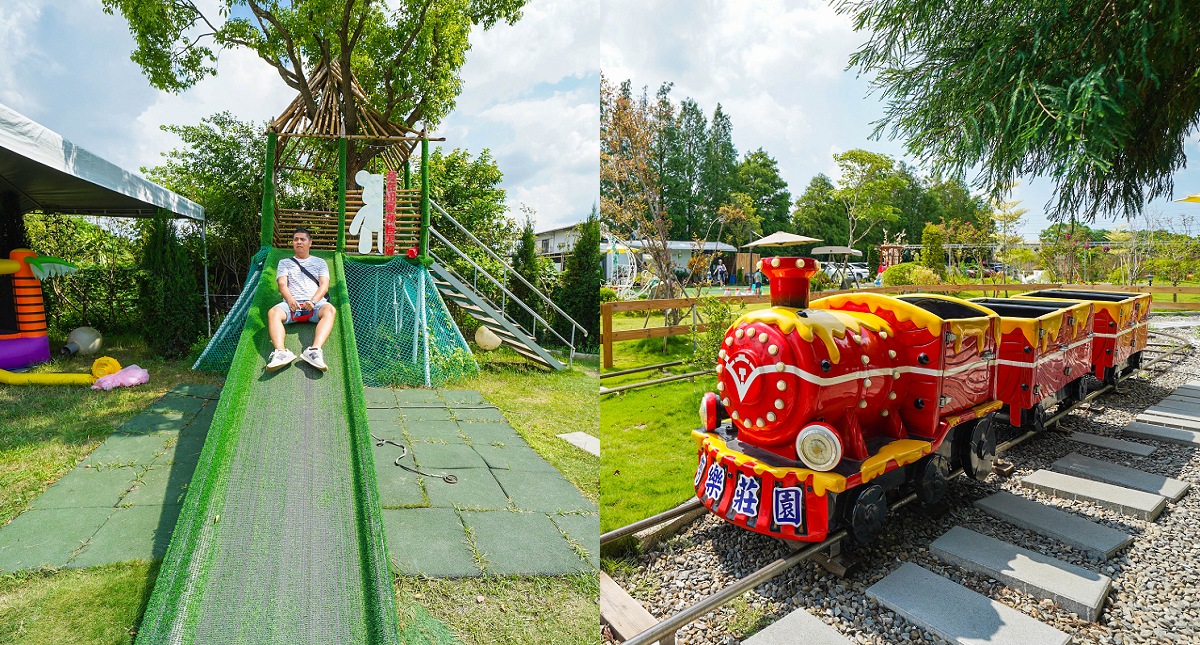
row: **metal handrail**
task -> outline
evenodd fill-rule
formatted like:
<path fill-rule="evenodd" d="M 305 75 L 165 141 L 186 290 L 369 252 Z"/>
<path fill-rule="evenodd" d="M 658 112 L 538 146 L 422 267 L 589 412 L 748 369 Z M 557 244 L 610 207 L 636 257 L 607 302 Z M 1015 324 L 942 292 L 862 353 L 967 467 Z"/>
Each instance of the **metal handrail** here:
<path fill-rule="evenodd" d="M 583 332 L 586 338 L 588 331 L 568 315 L 547 296 L 531 284 L 486 245 L 479 240 L 467 229 L 434 201 L 430 199 L 430 204 L 449 221 L 490 256 L 494 260 L 504 267 L 506 274 L 510 273 L 514 276 L 566 320 L 570 322 L 573 326 Z M 431 225 L 430 230 L 434 230 Z M 445 240 L 439 236 L 439 239 Z"/>
<path fill-rule="evenodd" d="M 430 225 L 429 232 L 459 256 L 468 262 L 481 274 L 489 280 L 509 298 L 528 312 L 536 321 L 540 321 L 546 329 L 571 349 L 572 355 L 575 347 L 561 335 L 544 319 L 525 303 L 512 293 L 499 281 L 442 235 L 442 234 Z M 438 261 L 444 266 L 449 267 L 446 263 Z M 502 309 L 501 314 L 507 315 Z"/>
<path fill-rule="evenodd" d="M 471 285 L 474 291 L 475 295 L 496 311 L 502 313 L 506 310 L 501 306 L 498 306 L 488 295 L 479 289 L 478 282 L 478 271 L 475 272 L 473 280 L 467 280 L 465 276 L 458 271 L 451 265 L 442 260 L 437 254 L 430 250 L 428 254 L 448 272 L 465 285 Z M 513 321 L 516 326 L 525 331 L 524 327 L 517 322 Z M 437 236 L 436 231 L 433 235 Z M 470 257 L 464 259 L 470 260 Z"/>

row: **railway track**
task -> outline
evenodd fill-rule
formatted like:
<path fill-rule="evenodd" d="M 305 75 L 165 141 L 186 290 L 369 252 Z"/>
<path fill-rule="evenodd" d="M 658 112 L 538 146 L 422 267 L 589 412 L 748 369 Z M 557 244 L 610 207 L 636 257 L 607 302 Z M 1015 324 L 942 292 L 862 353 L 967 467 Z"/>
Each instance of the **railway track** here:
<path fill-rule="evenodd" d="M 1109 549 L 1068 542 L 1067 549 L 1077 551 L 1093 548 L 1101 550 L 1089 556 L 1092 567 L 1103 571 L 1116 552 L 1125 548 L 1133 540 L 1122 537 L 1130 534 L 1111 527 L 1123 525 L 1123 516 L 1132 510 L 1114 511 L 1100 498 L 1066 503 L 1069 512 L 1064 512 L 1055 498 L 1086 495 L 1070 488 L 1082 482 L 1090 482 L 1089 488 L 1101 489 L 1105 486 L 1126 490 L 1130 497 L 1158 495 L 1162 500 L 1158 512 L 1169 502 L 1176 503 L 1187 490 L 1189 483 L 1156 475 L 1147 483 L 1144 473 L 1121 463 L 1091 458 L 1073 451 L 1050 465 L 1050 469 L 1039 469 L 1022 478 L 1018 484 L 1012 485 L 1016 480 L 1007 480 L 1001 487 L 1029 493 L 1024 498 L 1004 489 L 975 501 L 976 510 L 992 521 L 996 518 L 1015 524 L 1031 535 L 1036 534 L 1060 541 L 1074 539 L 1069 534 L 1068 525 L 1104 536 L 1109 547 L 1119 542 L 1122 546 Z M 1061 564 L 1047 555 L 1029 571 L 1004 571 L 1012 568 L 1011 563 L 995 565 L 976 560 L 988 560 L 986 553 L 999 553 L 1027 557 L 1029 549 L 984 535 L 956 524 L 927 547 L 950 567 L 963 570 L 965 576 L 976 578 L 977 587 L 989 585 L 979 581 L 978 576 L 1009 590 L 997 592 L 1007 598 L 1018 591 L 1028 596 L 1053 598 L 1059 607 L 1070 607 L 1082 621 L 1093 624 L 1100 616 L 1114 578 L 1067 562 Z M 1053 644 L 1063 632 L 987 597 L 918 565 L 908 562 L 886 576 L 868 575 L 871 579 L 879 578 L 865 593 L 876 604 L 880 613 L 894 612 L 896 624 L 905 621 L 941 638 L 952 641 L 958 638 L 953 629 L 925 614 L 937 614 L 938 603 L 922 603 L 921 594 L 904 593 L 914 584 L 944 586 L 950 594 L 961 596 L 968 607 L 974 602 L 985 615 L 1002 617 L 1023 625 L 1026 631 L 1013 632 L 1002 619 L 991 642 L 1006 642 L 1005 638 L 1015 638 L 1012 643 L 1039 633 L 1039 639 Z M 673 642 L 677 631 L 730 603 L 752 589 L 783 576 L 800 564 L 820 555 L 836 554 L 847 536 L 844 530 L 833 534 L 825 542 L 788 544 L 796 550 L 775 557 L 749 574 L 740 577 L 716 591 L 654 623 L 635 635 L 627 636 L 624 642 L 630 645 Z M 1150 343 L 1144 352 L 1141 365 L 1128 371 L 1112 384 L 1099 384 L 1082 400 L 1053 412 L 1045 421 L 1046 427 L 1057 426 L 1076 411 L 1091 412 L 1100 398 L 1124 391 L 1130 378 L 1153 379 L 1169 374 L 1192 357 L 1193 345 L 1188 339 L 1176 333 L 1152 331 Z M 1053 585 L 1078 586 L 1080 580 L 1067 577 L 1044 588 L 1020 577 L 1038 578 L 1038 566 L 1043 570 L 1058 568 L 1084 578 L 1091 577 L 1109 581 L 1089 600 L 1064 597 Z M 601 535 L 601 546 L 687 514 L 702 506 L 700 499 L 692 498 L 688 503 L 664 513 Z M 1189 401 L 1195 400 L 1195 431 L 1197 446 L 1200 446 L 1200 384 L 1194 389 L 1172 395 L 1178 401 L 1179 423 L 1188 424 L 1184 408 Z M 998 445 L 997 454 L 1011 453 L 1041 432 L 1022 432 Z M 1111 480 L 1141 472 L 1140 489 L 1101 482 L 1105 478 Z M 1102 456 L 1110 456 L 1121 452 L 1111 447 L 1130 442 L 1108 438 L 1094 449 Z M 809 619 L 784 627 L 790 630 L 788 638 L 796 638 L 795 629 L 819 629 L 824 625 Z M 906 506 L 916 499 L 915 492 L 889 504 L 889 511 Z M 1091 521 L 1085 507 L 1090 504 L 1099 507 L 1100 522 Z M 1166 494 L 1146 492 L 1146 487 L 1165 486 L 1171 488 L 1170 501 Z M 1080 452 L 1090 450 L 1087 443 L 1077 444 L 1066 440 L 1065 434 L 1055 433 L 1056 439 L 1079 447 Z M 1022 520 L 1026 515 L 1042 518 L 1053 526 L 1036 527 L 1034 520 Z M 1152 525 L 1158 513 L 1147 513 L 1140 521 Z M 999 474 L 1010 475 L 1014 470 L 998 463 Z M 1145 459 L 1136 457 L 1126 460 L 1145 467 Z M 1161 450 L 1178 450 L 1177 444 L 1166 444 Z M 1148 450 L 1160 450 L 1145 443 L 1136 443 Z M 889 561 L 893 562 L 903 554 L 891 554 Z M 1076 432 L 1081 440 L 1090 433 Z M 961 470 L 951 474 L 957 482 Z M 834 638 L 837 633 L 825 633 L 824 637 Z M 1063 642 L 1069 642 L 1069 635 L 1064 634 Z M 733 532 L 717 530 L 716 535 Z M 606 621 L 604 605 L 601 619 Z M 776 642 L 765 638 L 760 643 Z M 1040 539 L 1031 546 L 1040 547 Z M 1007 616 L 1004 612 L 1012 612 L 1017 616 Z M 972 486 L 986 486 L 972 481 Z M 781 627 L 788 616 L 780 619 Z M 1046 629 L 1038 632 L 1038 624 Z M 756 642 L 752 636 L 746 642 Z M 896 516 L 888 521 L 896 523 Z M 797 612 L 805 611 L 802 605 Z"/>

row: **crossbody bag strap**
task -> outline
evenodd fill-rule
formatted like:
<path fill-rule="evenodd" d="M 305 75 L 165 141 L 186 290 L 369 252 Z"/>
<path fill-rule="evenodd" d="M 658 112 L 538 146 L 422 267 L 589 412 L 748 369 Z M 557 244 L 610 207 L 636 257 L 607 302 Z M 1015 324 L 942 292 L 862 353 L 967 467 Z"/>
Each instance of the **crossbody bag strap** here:
<path fill-rule="evenodd" d="M 319 280 L 308 271 L 296 258 L 292 257 L 293 258 L 289 258 L 300 270 L 304 275 L 314 282 L 317 289 L 319 289 L 320 285 Z"/>

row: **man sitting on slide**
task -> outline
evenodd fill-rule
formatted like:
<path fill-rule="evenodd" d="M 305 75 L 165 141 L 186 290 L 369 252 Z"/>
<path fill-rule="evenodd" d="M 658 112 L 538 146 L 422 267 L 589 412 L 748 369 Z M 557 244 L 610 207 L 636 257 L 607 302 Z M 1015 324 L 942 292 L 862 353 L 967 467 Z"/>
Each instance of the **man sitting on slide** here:
<path fill-rule="evenodd" d="M 316 319 L 317 324 L 312 345 L 301 352 L 300 358 L 323 372 L 328 369 L 323 359 L 322 346 L 330 335 L 337 310 L 325 299 L 329 285 L 329 272 L 327 263 L 321 258 L 309 255 L 312 242 L 310 232 L 304 228 L 297 228 L 293 235 L 294 257 L 281 259 L 277 266 L 277 284 L 283 300 L 268 311 L 268 331 L 275 350 L 268 357 L 267 371 L 275 371 L 293 362 L 297 357 L 284 346 L 284 325 L 296 322 L 311 322 Z"/>

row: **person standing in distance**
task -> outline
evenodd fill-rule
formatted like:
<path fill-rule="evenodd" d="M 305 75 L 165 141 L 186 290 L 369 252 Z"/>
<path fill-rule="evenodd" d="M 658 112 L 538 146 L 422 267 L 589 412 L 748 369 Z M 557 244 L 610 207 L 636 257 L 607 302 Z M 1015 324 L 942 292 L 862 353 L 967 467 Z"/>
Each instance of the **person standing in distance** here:
<path fill-rule="evenodd" d="M 301 352 L 300 358 L 323 372 L 328 369 L 323 359 L 322 346 L 331 332 L 336 314 L 336 310 L 325 297 L 329 286 L 329 269 L 324 259 L 310 255 L 312 240 L 308 230 L 302 227 L 296 229 L 293 235 L 294 257 L 281 259 L 277 266 L 277 284 L 283 300 L 268 311 L 268 330 L 274 349 L 268 358 L 267 371 L 275 371 L 295 361 L 296 356 L 284 346 L 284 324 L 316 321 L 316 328 L 312 345 Z"/>

